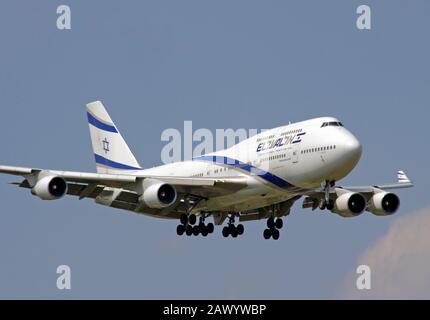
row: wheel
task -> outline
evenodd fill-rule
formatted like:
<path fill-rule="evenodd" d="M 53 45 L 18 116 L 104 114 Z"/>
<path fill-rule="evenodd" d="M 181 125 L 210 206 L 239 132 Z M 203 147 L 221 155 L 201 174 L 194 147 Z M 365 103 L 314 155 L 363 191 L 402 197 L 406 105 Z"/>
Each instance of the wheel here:
<path fill-rule="evenodd" d="M 228 227 L 224 227 L 222 231 L 222 233 L 223 237 L 227 238 L 229 234 L 229 229 Z"/>
<path fill-rule="evenodd" d="M 280 234 L 279 230 L 275 229 L 273 230 L 272 231 L 272 236 L 274 240 L 278 240 L 280 235 Z"/>
<path fill-rule="evenodd" d="M 283 225 L 283 220 L 279 218 L 278 218 L 275 223 L 276 228 L 278 229 L 282 229 Z"/>
<path fill-rule="evenodd" d="M 236 231 L 236 229 L 235 225 L 231 224 L 228 226 L 229 235 L 230 234 L 234 234 L 232 233 Z"/>
<path fill-rule="evenodd" d="M 198 226 L 199 231 L 202 235 L 205 231 L 206 234 L 208 234 L 207 228 L 205 224 L 200 223 Z"/>
<path fill-rule="evenodd" d="M 270 238 L 272 234 L 270 229 L 265 229 L 263 235 L 265 240 L 266 238 L 266 240 L 270 239 Z"/>
<path fill-rule="evenodd" d="M 213 223 L 209 223 L 206 227 L 209 234 L 212 234 L 214 231 L 214 225 Z"/>
<path fill-rule="evenodd" d="M 325 201 L 324 203 L 320 205 L 320 210 L 325 210 L 326 208 L 326 206 Z"/>
<path fill-rule="evenodd" d="M 333 210 L 334 206 L 334 204 L 331 200 L 326 206 L 326 209 L 329 210 Z"/>
<path fill-rule="evenodd" d="M 275 225 L 274 218 L 272 217 L 268 219 L 267 222 L 267 226 L 269 229 L 273 229 Z"/>
<path fill-rule="evenodd" d="M 208 231 L 206 227 L 204 229 L 200 231 L 203 237 L 207 237 L 208 235 Z"/>
<path fill-rule="evenodd" d="M 238 235 L 242 235 L 244 232 L 244 226 L 241 224 L 239 224 L 236 229 L 238 234 Z"/>
<path fill-rule="evenodd" d="M 189 224 L 194 225 L 196 223 L 197 219 L 196 215 L 192 214 L 188 217 L 188 220 Z"/>
<path fill-rule="evenodd" d="M 188 225 L 187 224 L 186 229 L 185 231 L 187 236 L 191 236 L 193 234 L 193 230 L 192 226 Z"/>
<path fill-rule="evenodd" d="M 194 236 L 198 236 L 200 233 L 199 227 L 197 226 L 195 226 L 191 229 L 194 231 L 192 231 Z"/>
<path fill-rule="evenodd" d="M 185 226 L 181 224 L 177 226 L 177 234 L 178 236 L 182 236 L 184 234 L 185 230 Z"/>
<path fill-rule="evenodd" d="M 186 225 L 188 222 L 188 216 L 185 214 L 181 214 L 180 218 L 180 222 L 184 225 Z"/>
<path fill-rule="evenodd" d="M 238 234 L 237 228 L 235 226 L 230 233 L 231 234 L 233 238 L 237 238 Z"/>

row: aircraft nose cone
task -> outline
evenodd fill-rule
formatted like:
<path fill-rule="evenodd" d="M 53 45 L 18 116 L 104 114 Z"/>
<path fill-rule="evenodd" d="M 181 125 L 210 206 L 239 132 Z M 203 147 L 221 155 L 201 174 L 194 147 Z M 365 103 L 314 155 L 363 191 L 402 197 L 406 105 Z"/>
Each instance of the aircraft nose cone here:
<path fill-rule="evenodd" d="M 351 134 L 345 139 L 344 146 L 345 156 L 352 160 L 358 161 L 360 159 L 362 152 L 362 146 L 358 139 Z"/>

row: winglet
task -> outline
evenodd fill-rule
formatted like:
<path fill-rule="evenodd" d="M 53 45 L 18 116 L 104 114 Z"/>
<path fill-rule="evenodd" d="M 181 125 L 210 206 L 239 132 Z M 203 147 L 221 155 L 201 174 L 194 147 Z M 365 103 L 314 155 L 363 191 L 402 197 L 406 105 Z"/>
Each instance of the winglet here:
<path fill-rule="evenodd" d="M 398 183 L 412 183 L 412 182 L 408 177 L 404 171 L 399 170 L 397 173 L 398 181 Z"/>

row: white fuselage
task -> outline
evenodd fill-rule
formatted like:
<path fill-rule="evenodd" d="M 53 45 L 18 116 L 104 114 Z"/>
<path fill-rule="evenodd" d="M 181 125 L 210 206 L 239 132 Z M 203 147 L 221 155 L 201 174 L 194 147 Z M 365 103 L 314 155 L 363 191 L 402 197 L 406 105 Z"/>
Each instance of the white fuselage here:
<path fill-rule="evenodd" d="M 248 187 L 227 195 L 212 198 L 199 204 L 194 210 L 219 211 L 233 211 L 238 212 L 259 208 L 284 201 L 298 195 L 306 194 L 309 190 L 317 188 L 325 181 L 337 181 L 343 178 L 355 167 L 361 156 L 361 145 L 354 135 L 340 125 L 322 125 L 326 123 L 340 123 L 337 119 L 329 117 L 313 119 L 284 126 L 265 131 L 239 143 L 228 149 L 195 158 L 190 161 L 177 162 L 136 172 L 136 175 L 172 176 L 206 178 L 242 177 L 246 182 Z"/>

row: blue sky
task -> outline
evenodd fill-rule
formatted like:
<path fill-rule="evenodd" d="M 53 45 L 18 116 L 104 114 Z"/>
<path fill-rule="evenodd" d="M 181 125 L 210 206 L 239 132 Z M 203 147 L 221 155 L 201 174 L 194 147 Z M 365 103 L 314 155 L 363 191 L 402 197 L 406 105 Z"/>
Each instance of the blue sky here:
<path fill-rule="evenodd" d="M 0 116 L 1 164 L 84 171 L 95 171 L 84 108 L 86 102 L 102 99 L 139 161 L 146 167 L 160 164 L 161 134 L 167 128 L 182 129 L 184 120 L 192 120 L 194 128 L 269 128 L 318 116 L 337 116 L 363 143 L 363 157 L 357 167 L 342 183 L 360 185 L 394 181 L 397 169 L 405 169 L 417 185 L 414 189 L 400 192 L 402 204 L 399 217 L 429 205 L 426 187 L 429 181 L 427 139 L 430 85 L 429 1 L 412 1 L 407 7 L 403 1 L 175 1 L 2 1 L 0 5 Z M 180 237 L 175 234 L 176 222 L 165 221 L 98 206 L 91 202 L 69 198 L 49 203 L 40 201 L 25 191 L 7 185 L 14 177 L 0 176 L 0 298 L 184 298 L 336 298 L 346 276 L 355 270 L 359 256 L 386 232 L 396 217 L 376 217 L 369 214 L 352 219 L 301 210 L 297 203 L 278 242 L 262 240 L 264 221 L 246 224 L 245 235 L 235 240 L 222 238 L 219 229 L 209 239 Z M 356 7 L 366 3 L 372 8 L 372 31 L 359 31 L 356 27 Z M 59 31 L 56 27 L 56 7 L 67 3 L 72 9 L 72 31 Z M 56 267 L 63 263 L 72 268 L 72 291 L 56 290 Z"/>

